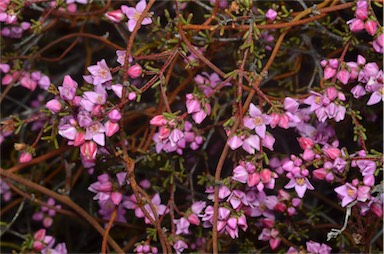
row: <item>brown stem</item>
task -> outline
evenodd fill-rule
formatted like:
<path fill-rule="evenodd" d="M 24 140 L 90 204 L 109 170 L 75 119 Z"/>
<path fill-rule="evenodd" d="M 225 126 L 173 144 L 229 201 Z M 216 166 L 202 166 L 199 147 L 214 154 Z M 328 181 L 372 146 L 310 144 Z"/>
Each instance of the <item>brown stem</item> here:
<path fill-rule="evenodd" d="M 102 242 L 101 253 L 107 253 L 107 242 L 110 230 L 111 230 L 113 223 L 117 216 L 118 210 L 118 206 L 116 206 L 113 211 L 111 215 L 110 219 L 104 233 Z"/>

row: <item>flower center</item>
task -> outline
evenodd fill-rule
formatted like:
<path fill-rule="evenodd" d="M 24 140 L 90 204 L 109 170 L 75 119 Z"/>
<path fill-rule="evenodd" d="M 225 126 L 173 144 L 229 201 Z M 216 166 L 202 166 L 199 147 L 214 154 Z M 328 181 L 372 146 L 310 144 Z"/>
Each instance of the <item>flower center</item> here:
<path fill-rule="evenodd" d="M 315 99 L 315 103 L 318 104 L 322 103 L 321 102 L 321 97 L 317 96 Z"/>
<path fill-rule="evenodd" d="M 103 104 L 103 96 L 102 95 L 98 95 L 96 99 L 96 102 L 99 104 Z"/>
<path fill-rule="evenodd" d="M 297 185 L 298 183 L 300 186 L 304 185 L 305 181 L 305 179 L 303 178 L 296 178 Z"/>
<path fill-rule="evenodd" d="M 255 122 L 253 123 L 257 126 L 260 126 L 264 124 L 262 117 L 258 116 L 256 116 L 253 121 Z"/>
<path fill-rule="evenodd" d="M 99 71 L 99 76 L 103 78 L 104 79 L 107 77 L 108 73 L 108 72 L 105 68 L 101 68 L 100 73 Z"/>
<path fill-rule="evenodd" d="M 349 188 L 348 187 L 347 194 L 351 197 L 353 197 L 355 192 L 353 189 Z"/>
<path fill-rule="evenodd" d="M 89 127 L 90 132 L 93 134 L 97 134 L 99 130 L 99 127 L 97 123 L 93 124 L 90 126 Z"/>
<path fill-rule="evenodd" d="M 135 12 L 134 16 L 134 20 L 137 20 L 135 21 L 139 20 L 139 19 L 142 14 L 141 12 Z"/>

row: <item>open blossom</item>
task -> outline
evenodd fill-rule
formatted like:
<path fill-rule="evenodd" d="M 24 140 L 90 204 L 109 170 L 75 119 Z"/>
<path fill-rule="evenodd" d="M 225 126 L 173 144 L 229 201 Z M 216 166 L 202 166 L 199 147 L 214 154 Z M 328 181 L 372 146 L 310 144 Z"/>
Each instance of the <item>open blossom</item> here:
<path fill-rule="evenodd" d="M 278 230 L 273 228 L 271 229 L 267 228 L 263 228 L 262 232 L 261 233 L 258 238 L 260 240 L 265 241 L 269 241 L 270 246 L 272 250 L 276 249 L 280 244 L 281 240 L 278 236 L 279 236 L 279 232 Z"/>
<path fill-rule="evenodd" d="M 252 130 L 255 129 L 256 133 L 260 138 L 264 138 L 265 137 L 266 129 L 266 124 L 270 124 L 271 119 L 268 115 L 262 114 L 261 110 L 252 103 L 251 103 L 249 107 L 249 113 L 250 117 L 246 116 L 245 118 L 244 116 L 244 126 Z"/>
<path fill-rule="evenodd" d="M 32 219 L 36 221 L 42 221 L 43 225 L 45 228 L 49 228 L 52 225 L 53 221 L 53 217 L 55 216 L 56 212 L 54 209 L 49 208 L 45 206 L 41 206 L 40 211 L 37 212 L 33 214 Z M 55 201 L 53 198 L 49 198 L 47 202 L 47 204 L 53 206 L 55 205 Z M 54 207 L 58 208 L 61 208 L 61 205 L 57 205 Z"/>
<path fill-rule="evenodd" d="M 174 219 L 173 222 L 175 223 L 176 227 L 176 235 L 183 234 L 189 234 L 189 230 L 190 222 L 186 219 L 183 217 L 179 219 Z"/>
<path fill-rule="evenodd" d="M 100 123 L 99 122 L 95 122 L 86 128 L 85 140 L 92 140 L 94 141 L 101 146 L 104 146 L 105 144 L 105 134 L 104 134 L 106 130 L 104 126 Z"/>
<path fill-rule="evenodd" d="M 357 196 L 357 188 L 351 184 L 349 183 L 347 183 L 334 189 L 337 194 L 342 198 L 342 207 L 344 207 L 355 200 L 356 200 Z"/>
<path fill-rule="evenodd" d="M 91 74 L 93 82 L 91 82 L 95 85 L 101 85 L 101 84 L 106 82 L 112 80 L 112 76 L 108 66 L 107 65 L 105 60 L 103 58 L 100 62 L 99 60 L 96 65 L 94 65 L 87 67 L 88 70 Z"/>
<path fill-rule="evenodd" d="M 300 169 L 296 170 L 297 169 L 294 169 L 290 172 L 291 174 L 288 173 L 287 176 L 291 179 L 285 186 L 286 189 L 295 188 L 295 190 L 297 194 L 300 198 L 303 198 L 305 193 L 307 189 L 312 190 L 314 190 L 314 188 L 306 176 L 308 175 L 306 170 L 304 170 L 300 171 Z"/>
<path fill-rule="evenodd" d="M 138 2 L 135 8 L 126 6 L 127 5 L 122 5 L 121 8 L 122 12 L 127 16 L 128 20 L 127 27 L 128 25 L 128 29 L 131 33 L 133 31 L 142 13 L 146 7 L 146 1 L 144 0 L 140 0 L 142 1 Z M 145 17 L 142 22 L 141 25 L 147 25 L 152 23 L 152 22 L 151 18 L 147 17 Z"/>

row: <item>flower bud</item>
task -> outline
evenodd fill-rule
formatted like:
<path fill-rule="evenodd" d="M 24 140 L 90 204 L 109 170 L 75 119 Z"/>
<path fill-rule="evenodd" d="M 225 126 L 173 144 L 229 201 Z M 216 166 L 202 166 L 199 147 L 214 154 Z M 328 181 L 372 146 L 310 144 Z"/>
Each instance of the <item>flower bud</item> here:
<path fill-rule="evenodd" d="M 21 156 L 20 154 L 19 162 L 22 163 L 26 163 L 32 160 L 32 154 L 28 152 L 22 152 Z"/>
<path fill-rule="evenodd" d="M 375 34 L 377 30 L 377 22 L 373 20 L 370 20 L 366 21 L 364 25 L 365 29 L 371 36 L 375 35 Z"/>
<path fill-rule="evenodd" d="M 142 73 L 142 68 L 139 64 L 135 64 L 135 65 L 129 67 L 128 70 L 128 75 L 132 78 L 134 79 L 140 77 Z"/>
<path fill-rule="evenodd" d="M 120 113 L 117 109 L 113 109 L 108 115 L 109 119 L 114 122 L 118 122 L 121 118 L 122 117 Z"/>
<path fill-rule="evenodd" d="M 96 158 L 97 148 L 97 147 L 96 143 L 92 141 L 87 141 L 89 142 L 85 142 L 80 148 L 80 151 L 83 156 L 84 157 L 88 160 L 92 160 Z"/>
<path fill-rule="evenodd" d="M 105 14 L 105 17 L 110 21 L 115 23 L 119 23 L 123 20 L 125 16 L 120 9 L 115 10 L 111 11 L 110 11 Z"/>
<path fill-rule="evenodd" d="M 51 100 L 46 103 L 46 107 L 54 114 L 59 113 L 62 108 L 62 106 L 60 102 L 56 99 L 53 99 Z"/>
<path fill-rule="evenodd" d="M 363 30 L 364 28 L 364 22 L 362 20 L 358 19 L 354 18 L 356 19 L 353 19 L 347 22 L 347 24 L 348 24 L 351 31 L 357 33 L 355 32 L 359 32 Z"/>
<path fill-rule="evenodd" d="M 272 21 L 276 19 L 277 15 L 277 12 L 275 10 L 271 9 L 269 9 L 266 14 L 265 17 L 270 20 Z"/>

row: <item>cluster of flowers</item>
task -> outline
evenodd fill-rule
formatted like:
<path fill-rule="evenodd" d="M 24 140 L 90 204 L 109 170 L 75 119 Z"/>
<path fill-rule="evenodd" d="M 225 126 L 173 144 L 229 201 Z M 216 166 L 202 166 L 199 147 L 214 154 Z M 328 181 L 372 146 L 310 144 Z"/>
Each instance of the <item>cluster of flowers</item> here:
<path fill-rule="evenodd" d="M 43 226 L 46 228 L 48 228 L 52 226 L 53 220 L 56 214 L 56 212 L 54 209 L 46 207 L 47 206 L 41 206 L 40 209 L 41 210 L 36 212 L 32 215 L 32 219 L 36 221 L 42 221 Z M 57 205 L 55 206 L 55 201 L 53 198 L 49 198 L 47 202 L 47 204 L 53 207 L 60 209 L 61 207 L 61 205 Z"/>
<path fill-rule="evenodd" d="M 67 254 L 67 248 L 65 243 L 60 243 L 53 247 L 56 241 L 54 237 L 49 235 L 46 235 L 46 229 L 40 229 L 34 233 L 32 247 L 33 245 L 33 250 L 36 252 L 40 252 L 43 254 Z"/>
<path fill-rule="evenodd" d="M 188 121 L 180 122 L 179 118 L 172 115 L 167 114 L 159 115 L 154 117 L 150 120 L 150 124 L 159 127 L 159 131 L 153 135 L 153 140 L 156 144 L 156 152 L 159 153 L 162 151 L 164 151 L 168 153 L 172 152 L 176 152 L 181 155 L 187 144 L 189 144 L 190 149 L 194 150 L 198 149 L 203 142 L 203 137 L 198 135 L 192 128 L 194 126 Z"/>
<path fill-rule="evenodd" d="M 8 10 L 8 8 L 11 2 L 10 0 L 4 0 L 0 2 L 0 23 L 3 23 L 7 26 L 2 26 L 1 33 L 2 36 L 11 38 L 18 39 L 22 38 L 23 34 L 23 32 L 28 30 L 31 26 L 31 22 L 24 22 L 18 23 L 18 19 L 17 14 L 12 9 Z"/>
<path fill-rule="evenodd" d="M 374 37 L 378 33 L 376 38 L 372 44 L 374 50 L 378 53 L 383 53 L 384 35 L 382 31 L 377 32 L 379 26 L 378 22 L 374 16 L 371 12 L 368 7 L 368 2 L 364 0 L 359 0 L 356 4 L 355 17 L 347 22 L 351 31 L 356 33 L 364 30 L 365 29 L 367 33 Z"/>
<path fill-rule="evenodd" d="M 32 91 L 34 91 L 38 85 L 42 90 L 48 90 L 49 86 L 50 86 L 51 82 L 48 76 L 44 74 L 40 71 L 15 71 L 11 70 L 11 68 L 9 64 L 3 63 L 1 64 L 0 65 L 0 71 L 5 74 L 2 78 L 2 85 L 8 85 L 16 82 L 20 82 L 20 85 Z"/>
<path fill-rule="evenodd" d="M 321 92 L 311 91 L 307 98 L 299 99 L 286 97 L 282 103 L 271 103 L 271 110 L 266 114 L 263 108 L 251 103 L 238 128 L 232 133 L 226 128 L 228 146 L 233 150 L 242 147 L 246 154 L 239 153 L 230 177 L 222 179 L 217 197 L 219 202 L 217 231 L 235 239 L 251 225 L 261 230 L 257 240 L 268 241 L 272 250 L 277 249 L 282 241 L 281 226 L 278 222 L 281 215 L 292 217 L 298 214 L 307 190 L 314 190 L 317 182 L 322 181 L 339 186 L 334 189 L 343 207 L 357 204 L 363 217 L 369 210 L 380 219 L 383 214 L 383 196 L 375 188 L 375 177 L 378 167 L 364 149 L 350 155 L 345 147 L 341 148 L 335 130 L 328 120 L 343 121 L 348 113 L 348 91 L 356 100 L 370 93 L 367 105 L 374 105 L 383 100 L 383 72 L 375 62 L 367 62 L 363 56 L 359 55 L 356 62 L 344 62 L 337 59 L 323 60 L 325 87 Z M 92 88 L 79 89 L 77 81 L 66 75 L 54 98 L 44 104 L 56 118 L 59 135 L 68 140 L 68 145 L 79 147 L 83 165 L 87 168 L 93 168 L 98 153 L 106 153 L 107 138 L 111 137 L 120 129 L 119 122 L 123 116 L 120 108 L 110 103 L 110 97 L 122 98 L 123 85 L 114 83 L 113 76 L 107 62 L 103 59 L 87 68 L 90 74 L 82 77 Z M 159 129 L 153 136 L 156 152 L 175 153 L 182 155 L 187 147 L 193 150 L 199 149 L 204 143 L 203 130 L 197 128 L 211 113 L 210 97 L 221 88 L 231 84 L 224 84 L 217 74 L 203 72 L 194 78 L 196 90 L 185 95 L 186 113 L 180 116 L 169 113 L 154 116 L 149 123 Z M 107 221 L 117 206 L 117 222 L 127 222 L 126 210 L 133 210 L 136 218 L 143 218 L 147 225 L 171 212 L 161 201 L 160 194 L 156 192 L 151 199 L 152 208 L 141 195 L 126 195 L 126 172 L 113 173 L 109 172 L 97 176 L 97 181 L 91 184 L 88 189 L 100 206 L 99 214 Z M 171 242 L 177 254 L 187 249 L 197 249 L 203 242 L 199 237 L 194 244 L 188 238 L 196 227 L 213 228 L 214 208 L 209 202 L 215 202 L 214 186 L 206 186 L 207 201 L 196 201 L 184 212 L 178 212 L 177 218 L 172 221 L 176 236 Z M 347 22 L 352 32 L 359 32 L 365 29 L 375 39 L 372 44 L 375 51 L 382 54 L 384 35 L 378 29 L 378 23 L 370 12 L 367 1 L 359 0 L 356 7 L 355 18 Z M 19 81 L 20 85 L 32 91 L 38 86 L 46 91 L 51 85 L 50 78 L 39 71 L 12 71 L 9 64 L 0 64 L 0 71 L 6 75 L 1 79 L 4 86 Z M 276 140 L 271 129 L 294 129 L 299 135 L 297 142 L 303 152 L 269 159 L 262 147 L 273 151 Z M 127 28 L 132 32 L 146 6 L 145 0 L 140 0 L 134 8 L 123 5 L 118 9 L 106 13 L 106 18 L 116 24 L 128 19 Z M 53 248 L 56 239 L 46 234 L 46 229 L 41 229 L 34 234 L 32 247 L 35 252 L 67 254 L 66 243 L 60 243 Z M 16 15 L 5 12 L 10 1 L 6 0 L 0 4 L 0 21 L 10 25 L 2 29 L 3 36 L 22 38 L 22 30 L 28 30 L 31 23 L 23 22 L 18 26 Z M 56 213 L 54 209 L 42 207 L 31 217 L 36 221 L 42 221 L 44 228 L 50 228 Z M 312 253 L 330 253 L 332 248 L 325 244 L 307 240 L 306 251 Z M 138 253 L 158 253 L 157 247 L 151 246 L 149 241 L 137 243 L 134 251 Z M 11 199 L 10 187 L 0 178 L 0 194 L 5 202 Z M 127 70 L 129 77 L 133 79 L 140 77 L 143 71 L 139 64 L 133 64 Z M 88 0 L 66 0 L 67 11 L 76 12 L 75 2 L 85 5 Z M 278 12 L 270 8 L 264 15 L 269 24 L 278 18 Z M 117 51 L 117 62 L 123 67 L 126 58 L 125 51 Z M 31 152 L 22 152 L 19 162 L 29 162 L 32 158 Z M 152 24 L 150 16 L 143 18 L 141 25 Z M 52 207 L 60 208 L 51 197 L 47 202 Z M 127 98 L 131 101 L 136 99 L 136 92 L 130 92 Z M 139 184 L 145 189 L 150 187 L 149 181 L 145 180 Z M 274 37 L 265 32 L 265 41 L 272 41 Z M 265 156 L 267 167 L 255 154 Z M 347 179 L 350 170 L 355 170 L 352 181 Z M 302 251 L 291 247 L 287 253 L 298 253 Z M 227 1 L 219 1 L 222 8 L 228 7 Z M 189 61 L 199 59 L 191 53 Z M 189 114 L 194 122 L 185 120 Z M 57 2 L 51 1 L 52 7 Z"/>
<path fill-rule="evenodd" d="M 366 105 L 373 105 L 379 103 L 383 98 L 382 92 L 383 88 L 383 72 L 375 62 L 367 62 L 363 56 L 359 55 L 358 54 L 356 63 L 352 61 L 344 63 L 340 63 L 337 59 L 324 60 L 320 63 L 324 68 L 324 79 L 328 80 L 335 77 L 344 85 L 358 83 L 358 85 L 354 86 L 350 91 L 353 96 L 357 99 L 362 97 L 368 93 L 372 93 Z M 339 92 L 337 96 L 339 100 L 345 100 L 345 96 Z M 334 96 L 327 96 L 331 100 L 335 95 L 336 91 L 330 91 Z M 314 101 L 309 101 L 312 107 Z M 317 99 L 317 101 L 323 101 L 323 99 Z M 322 102 L 316 102 L 319 106 Z M 336 88 L 330 87 L 333 90 Z"/>

